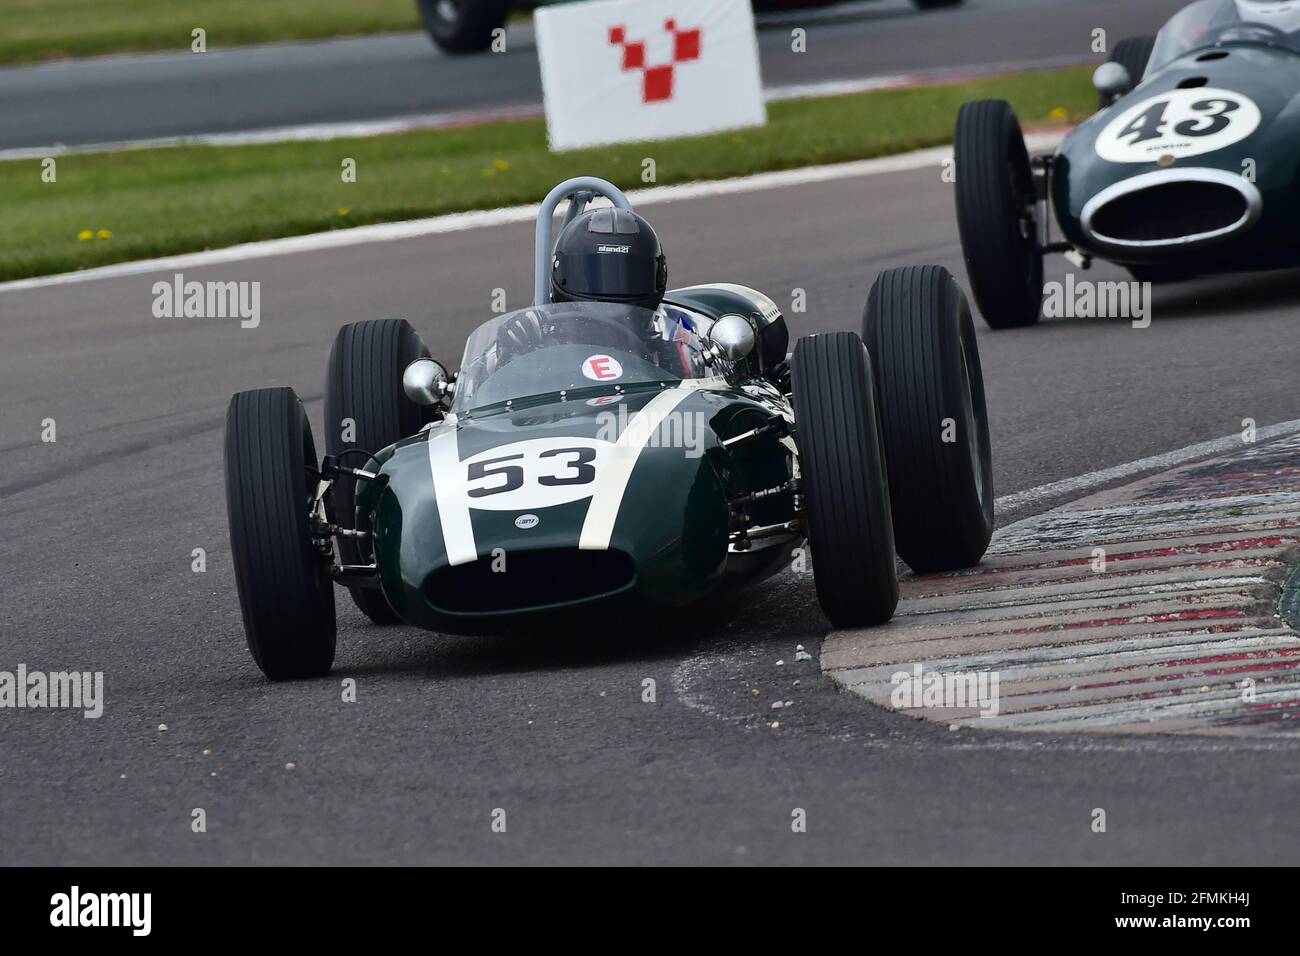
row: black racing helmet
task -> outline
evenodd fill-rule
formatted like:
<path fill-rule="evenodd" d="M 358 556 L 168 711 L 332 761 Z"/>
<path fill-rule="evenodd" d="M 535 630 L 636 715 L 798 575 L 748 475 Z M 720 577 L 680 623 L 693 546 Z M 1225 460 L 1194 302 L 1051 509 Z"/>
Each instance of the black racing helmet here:
<path fill-rule="evenodd" d="M 657 235 L 646 219 L 633 211 L 617 208 L 601 208 L 581 213 L 564 227 L 556 243 L 552 263 L 551 288 L 553 301 L 589 300 L 622 303 L 653 309 L 658 307 L 666 291 L 667 277 L 666 259 Z"/>

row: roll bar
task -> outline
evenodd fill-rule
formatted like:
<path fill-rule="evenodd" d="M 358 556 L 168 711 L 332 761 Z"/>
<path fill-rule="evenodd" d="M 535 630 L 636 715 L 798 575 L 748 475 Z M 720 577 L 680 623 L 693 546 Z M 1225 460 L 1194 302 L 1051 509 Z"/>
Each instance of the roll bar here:
<path fill-rule="evenodd" d="M 583 176 L 570 179 L 554 187 L 540 205 L 536 227 L 534 286 L 534 305 L 541 306 L 550 302 L 550 262 L 553 244 L 553 220 L 556 210 L 563 201 L 572 197 L 562 225 L 566 225 L 582 212 L 590 201 L 598 194 L 611 201 L 616 207 L 629 210 L 633 208 L 626 195 L 614 185 L 598 177 Z"/>

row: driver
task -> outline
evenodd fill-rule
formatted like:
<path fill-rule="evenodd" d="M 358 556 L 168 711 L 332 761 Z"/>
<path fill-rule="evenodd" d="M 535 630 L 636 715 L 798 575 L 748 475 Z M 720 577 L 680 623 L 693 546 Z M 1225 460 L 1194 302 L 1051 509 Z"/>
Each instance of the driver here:
<path fill-rule="evenodd" d="M 663 305 L 667 282 L 666 258 L 656 232 L 645 218 L 631 210 L 612 207 L 583 212 L 564 227 L 557 241 L 552 261 L 551 294 L 553 302 L 578 301 L 597 301 L 638 306 L 647 310 L 651 317 L 642 333 L 659 366 L 683 369 L 690 366 L 688 342 L 695 340 L 700 318 L 677 308 Z"/>
<path fill-rule="evenodd" d="M 630 334 L 639 335 L 643 346 L 630 351 L 649 351 L 661 367 L 689 366 L 685 342 L 695 340 L 699 318 L 663 304 L 667 283 L 666 258 L 656 232 L 645 218 L 631 210 L 612 207 L 584 211 L 564 226 L 553 250 L 550 286 L 552 302 L 598 302 L 624 305 L 645 310 L 646 326 L 640 330 L 587 317 L 549 321 L 531 309 L 502 326 L 498 336 L 501 356 L 519 355 L 546 344 L 559 344 L 569 341 L 628 348 L 622 337 Z"/>
<path fill-rule="evenodd" d="M 1218 3 L 1207 2 L 1198 7 L 1189 8 L 1184 12 L 1197 18 L 1189 21 L 1188 34 L 1195 42 L 1208 42 L 1218 39 L 1231 38 L 1235 28 L 1249 30 L 1251 25 L 1259 25 L 1270 29 L 1272 33 L 1293 38 L 1300 30 L 1300 0 L 1223 0 Z"/>
<path fill-rule="evenodd" d="M 1237 0 L 1238 13 L 1243 21 L 1259 23 L 1274 27 L 1281 33 L 1292 35 L 1300 30 L 1300 0 Z"/>
<path fill-rule="evenodd" d="M 556 243 L 552 260 L 551 301 L 598 301 L 639 306 L 654 312 L 666 293 L 667 277 L 666 259 L 657 234 L 644 218 L 632 210 L 616 208 L 602 208 L 583 212 L 564 227 Z"/>

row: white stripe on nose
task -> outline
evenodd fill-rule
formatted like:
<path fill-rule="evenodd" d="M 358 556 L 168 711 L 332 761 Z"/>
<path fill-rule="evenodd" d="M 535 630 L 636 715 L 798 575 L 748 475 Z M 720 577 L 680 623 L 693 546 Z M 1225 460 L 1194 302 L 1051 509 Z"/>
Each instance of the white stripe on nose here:
<path fill-rule="evenodd" d="M 603 474 L 599 479 L 580 535 L 579 548 L 585 550 L 603 550 L 608 548 L 618 513 L 626 488 L 641 452 L 666 418 L 694 389 L 688 381 L 683 386 L 662 391 L 643 407 L 628 423 L 619 437 Z"/>

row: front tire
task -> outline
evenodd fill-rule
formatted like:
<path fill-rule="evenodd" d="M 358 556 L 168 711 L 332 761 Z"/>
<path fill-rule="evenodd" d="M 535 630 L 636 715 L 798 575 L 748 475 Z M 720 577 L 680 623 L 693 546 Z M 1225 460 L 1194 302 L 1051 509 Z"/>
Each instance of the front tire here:
<path fill-rule="evenodd" d="M 248 646 L 257 665 L 270 680 L 324 676 L 332 667 L 336 642 L 335 607 L 329 557 L 312 544 L 309 513 L 316 486 L 316 454 L 310 427 L 299 399 L 291 388 L 269 388 L 236 393 L 228 406 L 225 443 L 226 496 L 233 562 Z"/>
<path fill-rule="evenodd" d="M 957 221 L 973 295 L 987 324 L 996 329 L 1036 325 L 1041 315 L 1043 287 L 1043 257 L 1038 242 L 1038 227 L 1035 214 L 1037 200 L 1032 168 L 1019 122 L 1009 104 L 998 99 L 966 103 L 960 110 L 955 137 Z"/>
<path fill-rule="evenodd" d="M 970 567 L 982 559 L 994 531 L 994 505 L 990 440 L 981 366 L 973 323 L 966 297 L 951 273 L 937 265 L 889 270 L 880 276 L 870 294 L 864 316 L 864 338 L 874 366 L 881 407 L 895 539 L 899 556 L 918 574 Z"/>
<path fill-rule="evenodd" d="M 420 11 L 428 34 L 438 47 L 448 53 L 472 53 L 487 50 L 492 43 L 494 30 L 505 26 L 512 5 L 510 0 L 419 0 Z"/>
<path fill-rule="evenodd" d="M 329 356 L 325 387 L 326 448 L 329 455 L 341 455 L 348 451 L 374 453 L 418 432 L 425 420 L 424 410 L 406 397 L 402 385 L 402 373 L 410 362 L 430 354 L 418 335 L 405 319 L 368 320 L 346 325 L 339 330 Z M 364 588 L 348 588 L 354 602 L 375 624 L 392 624 L 401 621 L 380 590 Z M 355 483 L 345 475 L 334 483 L 333 494 L 338 519 L 345 528 L 356 527 Z M 342 564 L 369 564 L 373 559 L 369 543 L 364 546 L 355 538 L 341 537 L 337 543 Z M 364 461 L 355 456 L 344 463 L 354 467 L 364 467 Z"/>
<path fill-rule="evenodd" d="M 803 337 L 797 344 L 792 361 L 792 379 L 802 490 L 805 500 L 808 538 L 813 552 L 814 579 L 819 601 L 827 617 L 837 627 L 860 627 L 884 623 L 892 617 L 899 598 L 888 485 L 872 369 L 861 339 L 849 331 Z"/>

